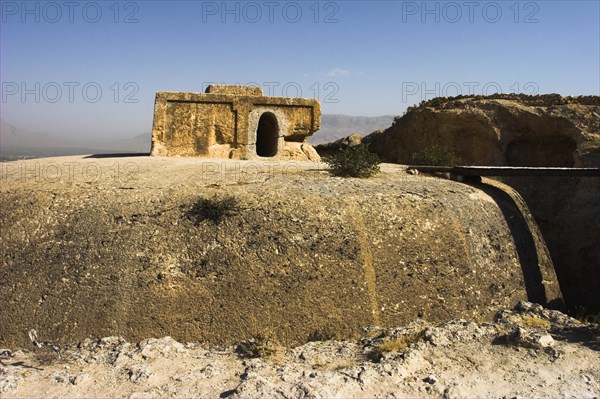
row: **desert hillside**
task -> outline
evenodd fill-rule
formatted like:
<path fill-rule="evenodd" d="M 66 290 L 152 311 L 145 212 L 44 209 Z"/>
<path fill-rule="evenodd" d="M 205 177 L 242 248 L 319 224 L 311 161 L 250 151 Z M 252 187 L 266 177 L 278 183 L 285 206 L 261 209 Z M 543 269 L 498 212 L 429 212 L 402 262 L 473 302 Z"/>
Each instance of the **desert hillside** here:
<path fill-rule="evenodd" d="M 293 162 L 281 163 L 181 158 L 101 156 L 52 158 L 2 163 L 1 211 L 2 239 L 0 346 L 19 347 L 30 345 L 26 332 L 34 328 L 46 339 L 60 343 L 118 334 L 131 341 L 168 335 L 178 340 L 229 344 L 260 334 L 272 335 L 285 344 L 304 343 L 309 335 L 331 330 L 343 338 L 355 337 L 364 326 L 398 326 L 419 317 L 438 322 L 458 317 L 473 320 L 489 320 L 497 308 L 508 307 L 523 299 L 560 307 L 561 296 L 543 240 L 519 196 L 500 184 L 469 185 L 422 175 L 412 176 L 395 165 L 383 165 L 384 173 L 370 179 L 331 177 L 322 164 Z M 224 199 L 232 196 L 238 205 L 219 223 L 207 219 L 197 206 L 202 199 Z"/>

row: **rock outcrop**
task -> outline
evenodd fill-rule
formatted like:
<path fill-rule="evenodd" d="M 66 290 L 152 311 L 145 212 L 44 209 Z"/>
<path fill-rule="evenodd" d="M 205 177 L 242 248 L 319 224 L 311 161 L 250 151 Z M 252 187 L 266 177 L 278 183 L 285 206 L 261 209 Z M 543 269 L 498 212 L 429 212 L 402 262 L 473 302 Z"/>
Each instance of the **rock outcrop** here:
<path fill-rule="evenodd" d="M 499 94 L 485 97 L 478 96 L 434 99 L 412 108 L 387 130 L 367 136 L 363 141 L 386 162 L 409 164 L 413 154 L 433 145 L 440 144 L 454 147 L 466 165 L 553 166 L 568 167 L 600 167 L 600 96 L 562 97 L 556 94 L 536 96 Z M 588 311 L 600 311 L 600 240 L 600 178 L 511 177 L 501 179 L 516 189 L 526 200 L 541 229 L 552 256 L 566 301 L 570 308 L 584 308 Z"/>
<path fill-rule="evenodd" d="M 158 157 L 104 158 L 67 157 L 3 163 L 0 215 L 2 229 L 2 265 L 0 271 L 0 348 L 30 345 L 26 332 L 35 328 L 42 340 L 68 342 L 116 334 L 135 341 L 168 335 L 178 340 L 228 344 L 260 335 L 272 336 L 283 343 L 304 343 L 308 336 L 331 330 L 342 338 L 356 336 L 364 326 L 398 326 L 419 317 L 438 322 L 458 317 L 469 319 L 490 319 L 495 310 L 531 297 L 540 302 L 555 303 L 562 298 L 542 241 L 527 214 L 516 208 L 509 192 L 493 187 L 476 187 L 401 171 L 387 172 L 370 179 L 349 179 L 334 177 L 313 163 L 283 163 Z M 219 224 L 203 218 L 196 205 L 200 198 L 235 198 L 238 204 Z M 536 262 L 524 261 L 523 250 L 535 255 Z"/>
<path fill-rule="evenodd" d="M 413 154 L 435 144 L 454 146 L 465 165 L 555 166 L 569 167 L 590 165 L 600 163 L 600 96 L 576 97 L 562 97 L 558 95 L 533 96 L 500 94 L 485 97 L 475 96 L 432 100 L 410 110 L 393 125 L 384 131 L 367 136 L 363 141 L 369 144 L 371 150 L 377 152 L 384 161 L 405 164 L 410 163 Z"/>

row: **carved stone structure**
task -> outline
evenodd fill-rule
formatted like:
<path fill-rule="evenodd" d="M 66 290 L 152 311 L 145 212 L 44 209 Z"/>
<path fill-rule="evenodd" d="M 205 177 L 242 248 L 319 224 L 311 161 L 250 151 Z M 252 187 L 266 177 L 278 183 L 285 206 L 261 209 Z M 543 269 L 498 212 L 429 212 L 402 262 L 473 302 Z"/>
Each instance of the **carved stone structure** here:
<path fill-rule="evenodd" d="M 321 116 L 319 101 L 314 99 L 274 97 L 263 96 L 261 87 L 218 85 L 209 85 L 205 93 L 157 92 L 155 103 L 151 156 L 198 156 L 218 158 L 247 159 L 286 159 L 319 161 L 320 157 L 305 140 L 319 129 Z"/>

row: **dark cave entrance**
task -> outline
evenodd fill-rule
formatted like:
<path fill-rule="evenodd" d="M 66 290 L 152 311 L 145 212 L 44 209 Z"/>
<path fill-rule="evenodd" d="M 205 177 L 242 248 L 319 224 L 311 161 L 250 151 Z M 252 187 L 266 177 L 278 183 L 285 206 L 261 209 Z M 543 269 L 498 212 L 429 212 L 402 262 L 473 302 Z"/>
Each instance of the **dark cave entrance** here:
<path fill-rule="evenodd" d="M 277 151 L 279 135 L 279 128 L 277 119 L 273 113 L 265 112 L 260 117 L 256 134 L 256 152 L 258 156 L 265 157 L 272 157 L 276 155 Z"/>

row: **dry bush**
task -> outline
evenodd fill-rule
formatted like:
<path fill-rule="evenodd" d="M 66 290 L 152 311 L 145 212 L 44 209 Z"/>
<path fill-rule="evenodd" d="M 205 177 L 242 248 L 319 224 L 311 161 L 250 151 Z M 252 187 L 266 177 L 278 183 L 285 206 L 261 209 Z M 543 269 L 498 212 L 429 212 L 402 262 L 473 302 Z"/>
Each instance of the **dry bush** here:
<path fill-rule="evenodd" d="M 200 198 L 192 207 L 188 212 L 188 217 L 195 220 L 196 224 L 198 224 L 203 221 L 207 220 L 217 224 L 221 223 L 226 218 L 238 212 L 239 210 L 239 204 L 237 198 L 231 195 L 227 195 L 220 197 L 216 195 L 211 198 Z"/>
<path fill-rule="evenodd" d="M 274 359 L 278 358 L 282 350 L 281 346 L 274 341 L 269 334 L 257 334 L 252 338 L 242 341 L 237 344 L 235 349 L 239 356 L 243 358 L 253 358 Z"/>
<path fill-rule="evenodd" d="M 524 317 L 523 317 L 520 324 L 521 324 L 525 327 L 536 328 L 541 328 L 546 329 L 550 327 L 551 326 L 551 322 L 549 321 L 536 316 L 526 316 Z"/>
<path fill-rule="evenodd" d="M 418 332 L 408 333 L 402 335 L 396 338 L 391 338 L 385 339 L 379 344 L 370 352 L 368 356 L 372 361 L 379 362 L 385 353 L 393 353 L 402 352 L 406 350 L 413 344 L 419 341 L 422 337 L 423 330 Z"/>

